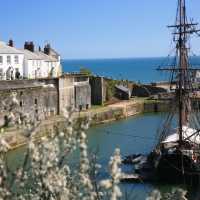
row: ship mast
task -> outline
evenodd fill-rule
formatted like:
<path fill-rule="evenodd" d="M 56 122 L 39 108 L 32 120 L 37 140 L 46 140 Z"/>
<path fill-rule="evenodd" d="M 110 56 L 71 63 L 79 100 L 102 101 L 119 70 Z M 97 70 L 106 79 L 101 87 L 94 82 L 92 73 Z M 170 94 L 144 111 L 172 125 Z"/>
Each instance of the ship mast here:
<path fill-rule="evenodd" d="M 178 12 L 175 25 L 168 27 L 176 29 L 174 33 L 175 37 L 176 45 L 177 69 L 175 69 L 177 76 L 177 80 L 176 95 L 178 111 L 178 124 L 179 142 L 179 146 L 180 148 L 183 144 L 183 126 L 187 126 L 189 122 L 190 104 L 190 94 L 189 96 L 190 90 L 190 78 L 191 80 L 190 73 L 188 55 L 189 48 L 187 42 L 188 44 L 188 39 L 191 34 L 196 33 L 200 30 L 196 30 L 195 26 L 198 24 L 190 22 L 189 24 L 187 21 L 186 10 L 185 0 L 178 0 Z"/>
<path fill-rule="evenodd" d="M 178 98 L 179 120 L 179 145 L 182 145 L 183 141 L 183 125 L 186 125 L 188 117 L 188 113 L 186 113 L 186 105 L 184 104 L 185 94 L 186 96 L 185 89 L 185 76 L 188 66 L 187 67 L 188 62 L 187 57 L 186 38 L 186 15 L 185 0 L 179 0 L 179 31 L 178 38 L 177 53 L 179 54 L 179 58 L 178 62 L 179 66 L 179 72 L 178 77 L 179 75 L 178 87 L 177 94 Z"/>

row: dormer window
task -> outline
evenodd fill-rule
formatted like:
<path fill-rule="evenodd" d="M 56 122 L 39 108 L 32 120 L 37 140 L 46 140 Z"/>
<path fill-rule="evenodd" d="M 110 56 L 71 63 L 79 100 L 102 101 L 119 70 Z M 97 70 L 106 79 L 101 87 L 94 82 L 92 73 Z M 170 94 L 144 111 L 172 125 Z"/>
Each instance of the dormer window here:
<path fill-rule="evenodd" d="M 3 56 L 0 56 L 0 63 L 2 66 L 3 62 Z"/>
<path fill-rule="evenodd" d="M 11 56 L 7 56 L 7 64 L 11 64 Z"/>

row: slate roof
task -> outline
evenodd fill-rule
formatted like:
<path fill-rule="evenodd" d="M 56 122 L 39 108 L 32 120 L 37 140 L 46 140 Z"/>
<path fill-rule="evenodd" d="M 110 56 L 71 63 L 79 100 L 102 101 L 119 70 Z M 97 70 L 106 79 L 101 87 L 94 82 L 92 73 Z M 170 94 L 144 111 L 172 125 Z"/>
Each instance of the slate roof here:
<path fill-rule="evenodd" d="M 0 54 L 24 54 L 27 59 L 32 60 L 44 60 L 48 62 L 57 62 L 58 60 L 54 56 L 50 56 L 41 51 L 38 51 L 32 52 L 26 49 L 16 49 L 15 47 L 11 47 L 7 45 L 7 44 L 2 41 L 0 41 Z M 50 50 L 52 51 L 54 55 L 60 55 L 53 49 Z"/>
<path fill-rule="evenodd" d="M 21 49 L 21 50 L 24 54 L 25 58 L 29 60 L 42 60 L 42 58 L 36 54 L 26 49 Z"/>
<path fill-rule="evenodd" d="M 126 87 L 122 85 L 115 85 L 116 88 L 127 93 L 131 92 L 130 91 L 129 88 Z"/>
<path fill-rule="evenodd" d="M 22 54 L 24 53 L 19 50 L 13 47 L 8 46 L 7 44 L 1 41 L 0 42 L 0 54 Z"/>
<path fill-rule="evenodd" d="M 56 62 L 57 60 L 57 59 L 44 53 L 41 51 L 35 51 L 34 53 L 38 56 L 43 60 L 44 60 L 48 62 Z"/>
<path fill-rule="evenodd" d="M 54 49 L 52 47 L 50 50 L 52 55 L 59 56 L 61 55 Z"/>

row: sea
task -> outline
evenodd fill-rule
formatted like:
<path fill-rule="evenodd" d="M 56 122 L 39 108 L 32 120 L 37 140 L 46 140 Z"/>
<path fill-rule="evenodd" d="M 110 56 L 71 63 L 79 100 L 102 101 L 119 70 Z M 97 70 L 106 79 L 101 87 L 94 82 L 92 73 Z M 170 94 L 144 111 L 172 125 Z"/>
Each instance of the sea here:
<path fill-rule="evenodd" d="M 94 75 L 109 77 L 115 79 L 119 79 L 128 80 L 141 83 L 149 83 L 163 81 L 169 81 L 169 73 L 165 71 L 158 70 L 159 68 L 174 65 L 175 61 L 176 62 L 174 58 L 164 57 L 159 57 L 155 58 L 125 58 L 103 59 L 76 59 L 72 60 L 66 59 L 62 60 L 63 72 L 79 72 L 81 68 L 85 68 L 90 70 Z M 190 58 L 190 63 L 195 66 L 199 64 L 200 67 L 200 56 L 194 56 Z"/>

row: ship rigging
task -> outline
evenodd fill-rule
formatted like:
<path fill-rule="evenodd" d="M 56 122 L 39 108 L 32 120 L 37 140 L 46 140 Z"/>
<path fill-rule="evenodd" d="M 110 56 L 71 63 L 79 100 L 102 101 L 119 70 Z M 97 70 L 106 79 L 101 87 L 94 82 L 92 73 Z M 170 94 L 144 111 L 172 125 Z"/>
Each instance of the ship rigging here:
<path fill-rule="evenodd" d="M 175 46 L 174 64 L 171 66 L 159 67 L 159 70 L 170 72 L 171 83 L 176 83 L 176 87 L 174 93 L 172 101 L 170 103 L 171 109 L 161 130 L 158 136 L 158 142 L 156 146 L 150 154 L 145 157 L 147 158 L 141 157 L 141 163 L 139 158 L 136 156 L 129 157 L 128 161 L 132 161 L 133 164 L 138 163 L 136 169 L 137 177 L 134 173 L 133 178 L 138 177 L 143 180 L 146 179 L 156 180 L 168 182 L 176 182 L 193 183 L 199 181 L 200 169 L 200 124 L 197 118 L 193 120 L 195 112 L 192 99 L 195 91 L 193 80 L 194 73 L 200 68 L 193 68 L 190 62 L 190 45 L 189 43 L 191 35 L 196 34 L 199 36 L 200 30 L 196 28 L 198 24 L 188 20 L 186 13 L 186 4 L 185 0 L 178 0 L 176 19 L 175 25 L 167 26 L 171 29 L 173 29 L 173 39 Z M 125 175 L 124 179 L 126 179 Z"/>

